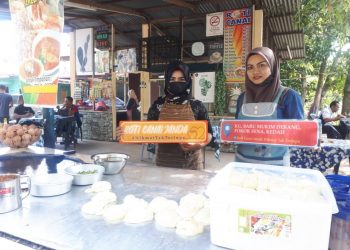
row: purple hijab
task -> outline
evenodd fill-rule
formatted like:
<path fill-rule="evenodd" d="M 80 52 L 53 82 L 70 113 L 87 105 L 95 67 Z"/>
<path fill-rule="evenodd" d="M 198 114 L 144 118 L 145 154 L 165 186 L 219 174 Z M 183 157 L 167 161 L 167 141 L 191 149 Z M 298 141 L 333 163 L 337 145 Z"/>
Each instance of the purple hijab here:
<path fill-rule="evenodd" d="M 276 96 L 278 92 L 281 85 L 279 67 L 278 62 L 273 52 L 270 48 L 264 47 L 257 47 L 252 50 L 248 55 L 246 59 L 246 69 L 247 67 L 248 58 L 253 55 L 259 55 L 263 57 L 268 63 L 270 67 L 271 71 L 271 75 L 262 83 L 258 85 L 255 84 L 249 80 L 247 73 L 246 74 L 245 84 L 246 90 L 246 102 L 249 103 L 268 102 L 272 102 Z"/>

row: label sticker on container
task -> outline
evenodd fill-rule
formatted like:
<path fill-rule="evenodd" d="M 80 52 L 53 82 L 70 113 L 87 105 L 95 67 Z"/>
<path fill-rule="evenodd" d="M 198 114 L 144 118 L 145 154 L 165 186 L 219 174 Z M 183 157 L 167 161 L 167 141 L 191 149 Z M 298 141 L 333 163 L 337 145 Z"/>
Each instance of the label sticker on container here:
<path fill-rule="evenodd" d="M 207 141 L 208 135 L 208 122 L 203 120 L 199 121 L 135 121 L 121 122 L 119 126 L 123 129 L 123 133 L 120 141 L 124 143 L 202 143 Z"/>
<path fill-rule="evenodd" d="M 274 237 L 283 238 L 291 238 L 292 227 L 291 218 L 292 218 L 290 214 L 282 214 L 278 213 L 257 211 L 244 209 L 239 209 L 238 214 L 239 212 L 238 221 L 238 232 L 253 235 L 257 235 Z"/>
<path fill-rule="evenodd" d="M 12 194 L 12 190 L 9 186 L 8 188 L 0 188 L 0 195 L 3 196 L 11 195 Z"/>

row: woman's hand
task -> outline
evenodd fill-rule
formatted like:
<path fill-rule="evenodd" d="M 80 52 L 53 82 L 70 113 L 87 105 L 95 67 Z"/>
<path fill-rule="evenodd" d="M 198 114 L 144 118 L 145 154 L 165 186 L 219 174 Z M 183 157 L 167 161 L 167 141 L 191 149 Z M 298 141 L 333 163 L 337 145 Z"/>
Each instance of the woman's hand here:
<path fill-rule="evenodd" d="M 202 143 L 181 143 L 179 144 L 183 151 L 187 152 L 191 151 L 195 151 L 200 149 L 204 147 L 208 144 L 209 144 L 212 139 L 212 134 L 208 133 L 208 137 L 206 142 Z"/>
<path fill-rule="evenodd" d="M 117 127 L 116 130 L 116 140 L 119 141 L 120 141 L 121 137 L 124 133 L 123 129 L 121 127 Z"/>

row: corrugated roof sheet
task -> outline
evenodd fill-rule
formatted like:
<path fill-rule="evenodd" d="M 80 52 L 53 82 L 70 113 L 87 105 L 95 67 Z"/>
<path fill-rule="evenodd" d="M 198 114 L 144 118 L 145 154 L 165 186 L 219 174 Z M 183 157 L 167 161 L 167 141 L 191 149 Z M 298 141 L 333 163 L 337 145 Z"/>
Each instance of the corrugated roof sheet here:
<path fill-rule="evenodd" d="M 287 14 L 292 13 L 296 13 L 300 5 L 300 0 L 263 0 L 262 3 L 263 9 L 267 12 L 269 16 Z"/>
<path fill-rule="evenodd" d="M 294 16 L 289 15 L 288 16 L 270 17 L 268 19 L 268 24 L 272 32 L 276 33 L 289 32 L 297 31 L 301 31 L 301 30 L 297 24 L 295 24 L 293 17 Z"/>
<path fill-rule="evenodd" d="M 234 1 L 230 0 L 214 0 L 208 1 L 209 0 L 204 0 L 199 2 L 198 11 L 200 13 L 210 13 L 227 10 L 238 9 L 245 7 L 252 6 L 252 1 L 250 0 L 238 0 Z"/>
<path fill-rule="evenodd" d="M 185 20 L 184 36 L 185 40 L 202 40 L 206 39 L 204 22 L 206 13 L 236 9 L 252 6 L 255 1 L 251 0 L 184 0 L 188 3 L 196 6 L 195 12 L 189 9 L 171 4 L 161 0 L 132 0 L 116 1 L 94 0 L 91 2 L 129 9 L 145 14 L 150 20 L 176 18 L 181 14 L 188 17 L 194 17 L 203 16 L 203 20 L 197 20 L 193 21 Z M 291 49 L 292 55 L 296 57 L 305 57 L 304 44 L 304 36 L 301 28 L 296 25 L 293 18 L 298 10 L 301 0 L 262 0 L 261 5 L 264 12 L 266 23 L 273 35 L 273 40 L 282 57 L 288 59 L 289 55 L 284 50 L 288 44 Z M 76 29 L 105 25 L 105 22 L 110 23 L 114 23 L 120 35 L 119 39 L 122 46 L 127 46 L 127 43 L 135 44 L 141 35 L 141 24 L 147 22 L 143 17 L 110 12 L 102 10 L 95 11 L 65 7 L 66 23 Z M 157 27 L 164 31 L 168 35 L 179 35 L 178 23 L 156 23 Z M 4 8 L 8 9 L 8 1 L 0 1 L 0 8 Z"/>

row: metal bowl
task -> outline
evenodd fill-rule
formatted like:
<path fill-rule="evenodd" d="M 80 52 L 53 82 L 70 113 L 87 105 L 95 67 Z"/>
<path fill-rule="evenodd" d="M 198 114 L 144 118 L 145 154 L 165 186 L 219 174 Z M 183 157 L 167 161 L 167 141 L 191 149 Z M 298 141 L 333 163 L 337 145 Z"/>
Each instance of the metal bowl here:
<path fill-rule="evenodd" d="M 96 182 L 101 180 L 104 172 L 104 168 L 102 166 L 93 164 L 80 164 L 78 165 L 69 166 L 64 170 L 66 174 L 73 176 L 73 184 L 76 185 L 90 185 Z M 88 173 L 90 172 L 95 172 L 93 173 Z"/>
<path fill-rule="evenodd" d="M 91 158 L 94 162 L 94 163 L 102 166 L 106 169 L 105 170 L 104 174 L 117 174 L 121 172 L 125 166 L 130 156 L 126 154 L 116 153 L 101 153 L 99 154 L 95 154 L 91 156 Z"/>
<path fill-rule="evenodd" d="M 36 196 L 54 196 L 63 194 L 68 192 L 71 190 L 72 180 L 73 182 L 73 177 L 65 174 L 61 174 L 57 173 L 56 174 L 52 174 L 38 175 L 31 177 L 31 195 Z"/>

